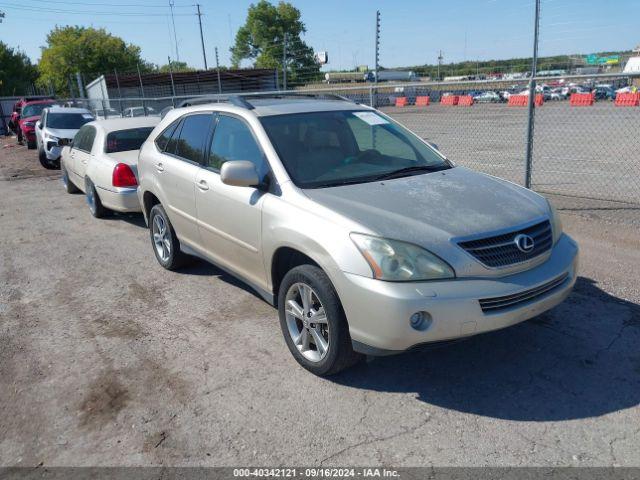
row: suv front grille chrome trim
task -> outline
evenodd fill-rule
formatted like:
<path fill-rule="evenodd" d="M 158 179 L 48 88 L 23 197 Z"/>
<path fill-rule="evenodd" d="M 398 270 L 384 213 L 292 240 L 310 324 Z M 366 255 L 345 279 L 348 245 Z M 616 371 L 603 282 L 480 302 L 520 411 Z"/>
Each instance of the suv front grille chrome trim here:
<path fill-rule="evenodd" d="M 551 225 L 548 219 L 530 226 L 519 230 L 480 239 L 459 242 L 458 245 L 483 264 L 491 268 L 506 267 L 530 260 L 550 250 L 553 242 L 553 237 Z M 533 241 L 533 247 L 526 251 L 518 245 L 518 239 L 524 236 Z"/>
<path fill-rule="evenodd" d="M 521 306 L 534 301 L 545 295 L 550 293 L 562 285 L 568 279 L 568 273 L 564 274 L 540 286 L 514 294 L 500 297 L 496 297 L 479 300 L 481 308 L 484 313 L 493 313 L 504 310 Z"/>

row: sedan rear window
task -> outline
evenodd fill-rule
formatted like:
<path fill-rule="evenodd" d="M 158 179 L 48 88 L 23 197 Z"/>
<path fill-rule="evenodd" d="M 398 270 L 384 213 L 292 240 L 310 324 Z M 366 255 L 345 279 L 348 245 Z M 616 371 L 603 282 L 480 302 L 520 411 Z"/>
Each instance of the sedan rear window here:
<path fill-rule="evenodd" d="M 130 129 L 110 132 L 106 138 L 105 153 L 112 153 L 135 150 L 139 150 L 150 134 L 154 127 L 139 127 L 141 128 Z"/>

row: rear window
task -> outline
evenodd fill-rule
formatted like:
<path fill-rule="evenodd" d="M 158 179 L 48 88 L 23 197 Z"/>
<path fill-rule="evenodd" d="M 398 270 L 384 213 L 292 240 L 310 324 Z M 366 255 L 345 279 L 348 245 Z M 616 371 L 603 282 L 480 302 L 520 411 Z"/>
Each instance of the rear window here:
<path fill-rule="evenodd" d="M 107 136 L 106 139 L 105 153 L 113 153 L 134 150 L 139 150 L 150 134 L 154 127 L 142 127 L 140 128 L 130 129 L 110 132 Z"/>
<path fill-rule="evenodd" d="M 46 122 L 48 128 L 59 129 L 80 129 L 84 124 L 94 120 L 93 116 L 87 113 L 56 113 L 48 112 Z"/>

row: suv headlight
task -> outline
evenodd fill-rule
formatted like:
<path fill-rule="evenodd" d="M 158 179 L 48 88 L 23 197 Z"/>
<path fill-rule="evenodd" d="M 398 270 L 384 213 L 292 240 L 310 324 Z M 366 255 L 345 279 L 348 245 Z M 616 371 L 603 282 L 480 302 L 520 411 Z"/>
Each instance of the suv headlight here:
<path fill-rule="evenodd" d="M 412 281 L 455 278 L 455 272 L 446 262 L 430 252 L 418 246 L 405 242 L 356 233 L 351 233 L 351 238 L 354 242 L 371 268 L 375 279 L 390 281 Z"/>
<path fill-rule="evenodd" d="M 560 217 L 557 211 L 551 201 L 547 199 L 547 202 L 549 206 L 551 224 L 552 226 L 553 242 L 554 246 L 559 239 L 562 234 L 563 229 Z"/>
<path fill-rule="evenodd" d="M 45 136 L 46 139 L 53 142 L 57 143 L 59 142 L 59 138 L 52 135 L 48 133 L 46 133 Z"/>

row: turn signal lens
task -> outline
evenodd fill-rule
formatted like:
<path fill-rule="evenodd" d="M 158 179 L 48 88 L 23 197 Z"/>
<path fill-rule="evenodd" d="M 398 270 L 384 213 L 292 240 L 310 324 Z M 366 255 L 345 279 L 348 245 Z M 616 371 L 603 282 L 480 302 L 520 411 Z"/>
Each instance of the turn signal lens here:
<path fill-rule="evenodd" d="M 122 163 L 118 163 L 115 167 L 113 171 L 112 178 L 112 183 L 114 187 L 136 187 L 138 184 L 137 180 L 133 171 L 129 165 Z"/>

